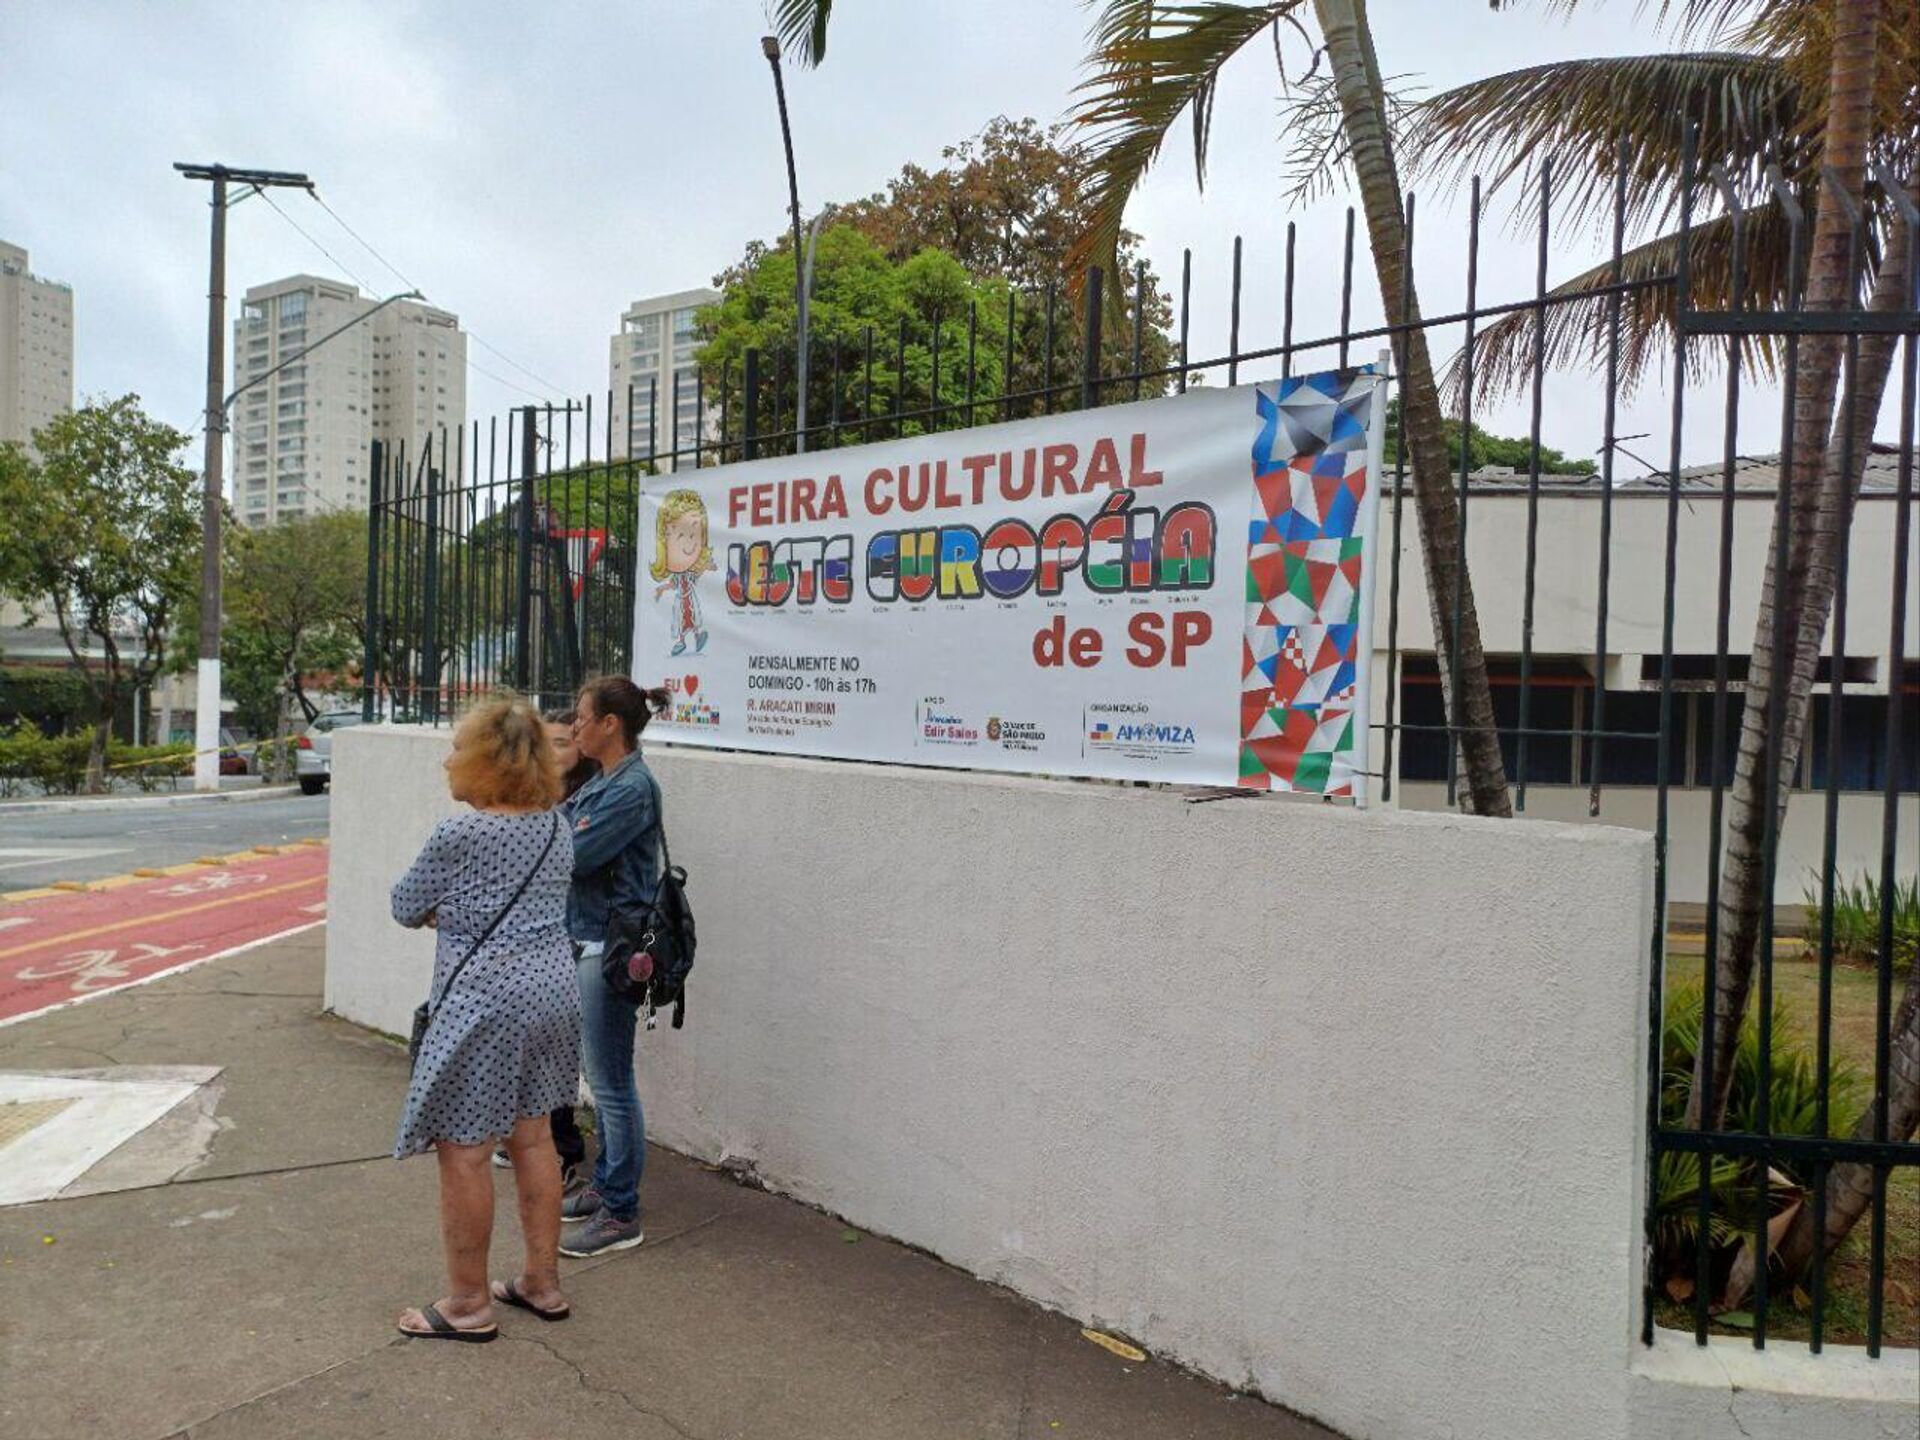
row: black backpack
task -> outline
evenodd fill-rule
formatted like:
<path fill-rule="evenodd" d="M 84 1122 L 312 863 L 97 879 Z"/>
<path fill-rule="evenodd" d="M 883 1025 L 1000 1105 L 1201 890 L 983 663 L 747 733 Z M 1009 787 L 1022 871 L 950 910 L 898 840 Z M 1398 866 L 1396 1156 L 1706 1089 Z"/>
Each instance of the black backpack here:
<path fill-rule="evenodd" d="M 659 820 L 662 869 L 653 903 L 637 910 L 614 909 L 610 916 L 607 948 L 602 957 L 602 975 L 609 987 L 623 998 L 645 1005 L 647 1028 L 654 1027 L 656 1011 L 673 1007 L 672 1028 L 683 1028 L 686 1008 L 685 985 L 694 963 L 696 940 L 695 921 L 685 891 L 686 871 L 671 864 L 662 811 L 662 800 L 657 780 L 650 774 Z"/>

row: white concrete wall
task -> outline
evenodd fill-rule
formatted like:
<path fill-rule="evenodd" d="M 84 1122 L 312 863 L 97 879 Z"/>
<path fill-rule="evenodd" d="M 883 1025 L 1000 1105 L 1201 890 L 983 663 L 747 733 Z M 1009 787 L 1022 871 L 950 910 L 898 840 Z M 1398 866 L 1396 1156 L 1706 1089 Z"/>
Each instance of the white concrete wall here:
<path fill-rule="evenodd" d="M 703 941 L 686 1030 L 644 1037 L 639 1068 L 653 1138 L 699 1157 L 749 1160 L 771 1185 L 1364 1439 L 1624 1440 L 1676 1382 L 1635 1373 L 1642 1160 L 1642 1053 L 1651 898 L 1651 841 L 1627 830 L 1353 810 L 1254 797 L 1196 805 L 1160 791 L 654 748 L 676 859 L 688 868 Z M 386 888 L 448 804 L 440 780 L 445 733 L 361 727 L 336 737 L 327 1004 L 349 1018 L 399 1031 L 427 983 L 427 943 L 386 920 Z"/>
<path fill-rule="evenodd" d="M 1669 791 L 1669 900 L 1679 903 L 1704 904 L 1709 890 L 1711 791 L 1674 789 Z M 1531 818 L 1632 828 L 1652 834 L 1655 824 L 1658 794 L 1653 787 L 1608 786 L 1603 792 L 1601 817 L 1588 816 L 1588 787 L 1535 785 L 1527 790 L 1527 815 Z M 1808 887 L 1817 875 L 1824 851 L 1824 792 L 1799 791 L 1791 798 L 1780 838 L 1774 899 L 1777 906 L 1801 906 Z M 1851 793 L 1840 796 L 1836 837 L 1837 873 L 1847 879 L 1880 874 L 1884 800 L 1880 794 Z M 1444 783 L 1397 780 L 1393 803 L 1408 810 L 1447 811 Z M 1901 840 L 1903 862 L 1911 866 L 1913 837 L 1920 832 L 1920 796 L 1901 795 L 1896 808 L 1896 827 Z"/>

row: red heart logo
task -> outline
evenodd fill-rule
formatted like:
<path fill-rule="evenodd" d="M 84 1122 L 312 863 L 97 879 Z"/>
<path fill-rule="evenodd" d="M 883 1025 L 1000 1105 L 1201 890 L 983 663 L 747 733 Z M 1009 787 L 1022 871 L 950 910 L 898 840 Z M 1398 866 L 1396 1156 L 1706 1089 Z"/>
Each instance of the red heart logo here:
<path fill-rule="evenodd" d="M 699 681 L 697 675 L 686 675 L 682 682 L 685 695 L 691 699 L 697 692 Z"/>

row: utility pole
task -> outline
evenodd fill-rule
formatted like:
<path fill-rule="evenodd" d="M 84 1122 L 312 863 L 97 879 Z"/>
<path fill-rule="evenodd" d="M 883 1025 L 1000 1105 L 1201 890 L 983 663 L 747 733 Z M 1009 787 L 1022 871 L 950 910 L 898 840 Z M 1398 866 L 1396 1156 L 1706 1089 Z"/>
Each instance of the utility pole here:
<path fill-rule="evenodd" d="M 246 187 L 246 193 L 270 187 L 313 189 L 313 182 L 303 173 L 237 169 L 218 164 L 176 163 L 174 167 L 188 179 L 210 181 L 213 187 L 209 295 L 209 319 L 203 477 L 203 553 L 197 677 L 194 789 L 204 791 L 217 790 L 220 741 L 221 517 L 225 420 L 223 393 L 225 361 L 225 237 L 228 183 Z"/>
<path fill-rule="evenodd" d="M 786 162 L 796 277 L 797 340 L 796 373 L 796 453 L 804 453 L 806 448 L 808 361 L 808 292 L 810 287 L 811 243 L 803 259 L 799 198 L 794 151 L 786 101 L 779 43 L 775 35 L 762 36 L 762 50 L 772 70 Z"/>

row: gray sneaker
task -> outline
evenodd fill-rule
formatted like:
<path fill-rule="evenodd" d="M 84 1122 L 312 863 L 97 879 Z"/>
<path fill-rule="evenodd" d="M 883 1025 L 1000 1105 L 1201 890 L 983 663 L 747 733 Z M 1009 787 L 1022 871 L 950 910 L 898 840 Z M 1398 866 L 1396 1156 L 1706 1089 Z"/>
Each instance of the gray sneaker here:
<path fill-rule="evenodd" d="M 559 1253 L 574 1258 L 585 1258 L 639 1246 L 645 1238 L 638 1217 L 623 1222 L 603 1208 L 586 1222 L 569 1233 L 559 1246 Z"/>
<path fill-rule="evenodd" d="M 602 1201 L 597 1191 L 590 1185 L 564 1197 L 561 1209 L 562 1223 L 575 1223 L 592 1219 L 602 1208 Z"/>

